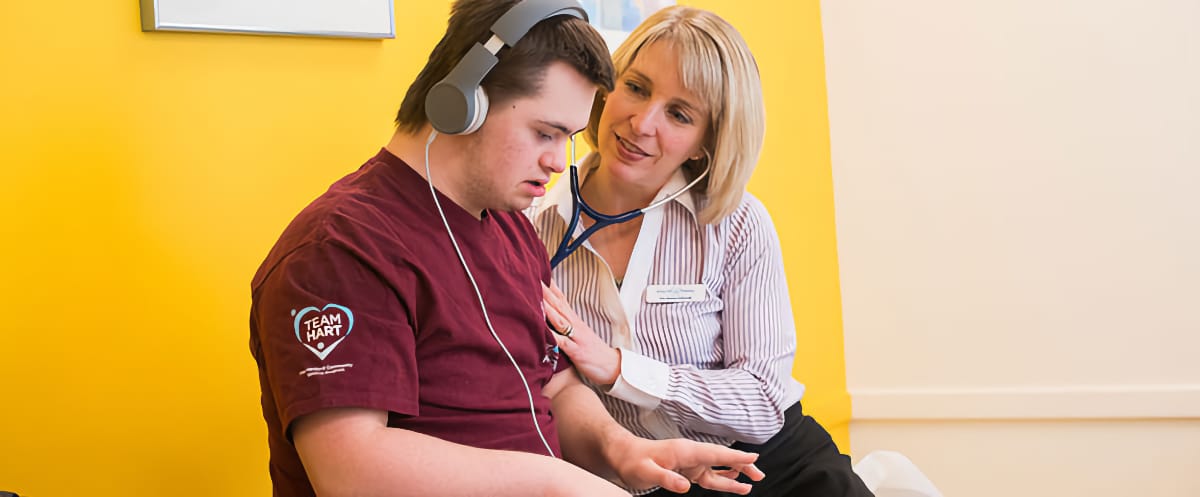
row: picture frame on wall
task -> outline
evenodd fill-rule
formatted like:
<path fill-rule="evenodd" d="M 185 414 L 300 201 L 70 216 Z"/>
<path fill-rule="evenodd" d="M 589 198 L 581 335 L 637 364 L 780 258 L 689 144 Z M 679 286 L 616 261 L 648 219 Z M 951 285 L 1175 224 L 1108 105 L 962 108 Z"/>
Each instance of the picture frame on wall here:
<path fill-rule="evenodd" d="M 140 0 L 142 31 L 175 31 L 333 37 L 373 39 L 395 38 L 393 0 Z"/>
<path fill-rule="evenodd" d="M 594 25 L 604 38 L 610 50 L 614 51 L 643 20 L 654 12 L 665 7 L 676 4 L 675 0 L 581 0 L 581 3 L 588 15 L 590 23 Z"/>

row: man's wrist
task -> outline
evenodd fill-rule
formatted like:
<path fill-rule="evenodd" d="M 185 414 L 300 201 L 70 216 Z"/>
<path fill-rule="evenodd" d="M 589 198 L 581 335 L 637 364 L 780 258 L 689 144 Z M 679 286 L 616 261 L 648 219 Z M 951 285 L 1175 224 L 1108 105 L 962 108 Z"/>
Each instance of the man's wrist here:
<path fill-rule="evenodd" d="M 624 477 L 620 473 L 619 464 L 626 459 L 630 451 L 631 445 L 637 441 L 637 437 L 627 430 L 614 422 L 610 427 L 603 432 L 599 441 L 602 455 L 607 465 L 614 470 L 619 478 Z"/>

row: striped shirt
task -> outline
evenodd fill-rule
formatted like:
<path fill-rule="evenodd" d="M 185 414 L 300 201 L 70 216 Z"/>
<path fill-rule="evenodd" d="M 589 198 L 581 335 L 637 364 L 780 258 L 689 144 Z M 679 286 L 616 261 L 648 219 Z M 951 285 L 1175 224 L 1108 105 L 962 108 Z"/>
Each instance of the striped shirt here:
<path fill-rule="evenodd" d="M 637 435 L 652 439 L 683 438 L 726 445 L 738 441 L 763 444 L 783 426 L 785 409 L 799 401 L 805 388 L 790 376 L 797 343 L 777 232 L 764 206 L 747 192 L 735 212 L 717 224 L 703 225 L 697 221 L 697 200 L 690 191 L 646 214 L 620 287 L 606 263 L 587 242 L 553 271 L 553 277 L 577 313 L 601 338 L 621 350 L 621 374 L 609 390 L 592 385 L 615 420 Z M 532 221 L 549 253 L 553 253 L 566 230 L 572 206 L 568 177 L 564 176 L 538 205 L 530 210 Z M 654 199 L 662 199 L 687 184 L 679 170 Z M 573 236 L 583 232 L 580 224 Z M 588 171 L 580 171 L 581 182 Z"/>

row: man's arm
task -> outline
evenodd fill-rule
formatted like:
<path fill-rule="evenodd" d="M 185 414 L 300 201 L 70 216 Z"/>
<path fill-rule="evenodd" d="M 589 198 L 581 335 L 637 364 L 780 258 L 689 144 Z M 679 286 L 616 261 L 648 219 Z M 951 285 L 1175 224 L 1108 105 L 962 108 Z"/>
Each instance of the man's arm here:
<path fill-rule="evenodd" d="M 387 412 L 352 408 L 330 408 L 301 417 L 293 423 L 293 440 L 317 495 L 321 497 L 416 496 L 565 496 L 569 495 L 628 496 L 626 492 L 600 478 L 563 461 L 531 453 L 481 449 L 457 444 L 408 430 L 386 427 Z"/>
<path fill-rule="evenodd" d="M 566 369 L 555 374 L 543 393 L 552 400 L 563 458 L 593 473 L 609 478 L 618 478 L 631 488 L 642 489 L 659 486 L 676 493 L 685 493 L 693 481 L 706 488 L 745 495 L 752 487 L 734 480 L 741 472 L 757 481 L 764 476 L 753 464 L 758 455 L 721 446 L 682 439 L 655 441 L 637 437 L 619 425 L 608 413 L 594 392 L 580 381 L 573 369 Z M 734 468 L 722 471 L 712 469 L 713 465 Z"/>

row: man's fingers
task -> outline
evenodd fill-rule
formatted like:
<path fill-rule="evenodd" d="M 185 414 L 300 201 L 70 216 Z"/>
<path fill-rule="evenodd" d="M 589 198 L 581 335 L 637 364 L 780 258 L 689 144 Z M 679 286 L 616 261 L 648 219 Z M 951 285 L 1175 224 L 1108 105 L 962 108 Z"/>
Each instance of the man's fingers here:
<path fill-rule="evenodd" d="M 696 480 L 697 484 L 705 488 L 716 491 L 734 493 L 740 495 L 746 495 L 751 491 L 752 486 L 748 484 L 736 481 L 736 474 L 733 478 L 719 474 L 723 472 L 708 470 L 702 473 Z"/>
<path fill-rule="evenodd" d="M 655 466 L 654 470 L 656 474 L 657 485 L 672 492 L 680 494 L 688 492 L 691 487 L 691 482 L 685 477 L 676 472 Z"/>
<path fill-rule="evenodd" d="M 636 464 L 635 469 L 622 476 L 632 479 L 624 481 L 626 484 L 635 488 L 647 488 L 655 486 L 661 487 L 671 492 L 683 494 L 691 488 L 691 483 L 688 478 L 678 472 L 667 469 L 650 459 L 645 459 Z"/>
<path fill-rule="evenodd" d="M 713 490 L 743 495 L 749 493 L 753 486 L 736 480 L 739 474 L 743 474 L 753 481 L 759 481 L 766 475 L 752 463 L 757 460 L 758 454 L 735 450 L 727 447 L 715 446 L 704 444 L 702 449 L 691 453 L 692 464 L 685 464 L 684 467 L 700 467 L 704 469 L 698 473 L 689 473 L 695 475 L 690 478 L 701 486 Z M 712 469 L 715 465 L 721 469 Z"/>
<path fill-rule="evenodd" d="M 748 464 L 732 470 L 736 472 L 740 470 L 740 473 L 744 474 L 753 481 L 760 481 L 765 477 L 765 473 L 758 468 L 753 464 Z"/>
<path fill-rule="evenodd" d="M 757 460 L 758 454 L 738 450 L 722 446 L 710 444 L 696 444 L 701 449 L 690 452 L 690 461 L 681 461 L 686 466 L 703 466 L 707 467 L 718 466 L 725 466 L 736 469 L 740 469 L 747 466 L 753 467 L 753 463 Z M 761 473 L 755 466 L 752 471 Z"/>
<path fill-rule="evenodd" d="M 717 474 L 722 477 L 732 479 L 737 479 L 740 474 L 734 470 L 726 470 L 722 471 L 718 471 Z"/>

